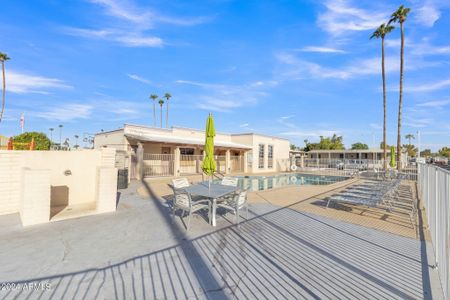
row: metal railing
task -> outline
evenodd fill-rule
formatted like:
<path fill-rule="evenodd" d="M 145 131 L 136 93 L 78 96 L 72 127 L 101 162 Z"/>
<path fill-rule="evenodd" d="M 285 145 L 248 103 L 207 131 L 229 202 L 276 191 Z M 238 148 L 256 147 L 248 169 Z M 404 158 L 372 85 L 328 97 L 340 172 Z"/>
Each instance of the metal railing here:
<path fill-rule="evenodd" d="M 233 172 L 243 172 L 244 170 L 243 161 L 244 163 L 243 156 L 231 156 L 230 159 L 230 171 Z"/>
<path fill-rule="evenodd" d="M 143 153 L 144 164 L 144 168 L 143 172 L 145 177 L 162 176 L 174 176 L 174 156 L 171 154 L 157 154 Z"/>
<path fill-rule="evenodd" d="M 305 172 L 303 171 L 319 173 L 326 175 L 349 176 L 357 174 L 362 174 L 373 173 L 381 175 L 383 172 L 383 160 L 359 159 L 330 159 L 326 158 L 318 159 L 304 158 L 302 163 L 302 158 L 291 158 L 289 170 L 293 171 L 291 166 L 295 165 L 297 169 L 296 171 Z M 403 167 L 400 172 L 394 171 L 396 176 L 399 174 L 403 175 L 403 178 L 411 180 L 417 180 L 417 165 L 410 163 Z"/>
<path fill-rule="evenodd" d="M 221 173 L 225 173 L 226 171 L 226 156 L 222 155 L 215 155 L 214 158 L 216 162 L 217 167 L 217 171 Z"/>
<path fill-rule="evenodd" d="M 203 159 L 203 155 L 180 155 L 180 172 L 182 175 L 195 174 L 199 174 L 203 173 L 201 168 Z"/>
<path fill-rule="evenodd" d="M 435 260 L 444 295 L 444 299 L 450 298 L 450 245 L 450 172 L 436 166 L 427 164 L 419 164 L 418 181 L 418 187 L 420 198 L 424 206 L 432 241 Z"/>

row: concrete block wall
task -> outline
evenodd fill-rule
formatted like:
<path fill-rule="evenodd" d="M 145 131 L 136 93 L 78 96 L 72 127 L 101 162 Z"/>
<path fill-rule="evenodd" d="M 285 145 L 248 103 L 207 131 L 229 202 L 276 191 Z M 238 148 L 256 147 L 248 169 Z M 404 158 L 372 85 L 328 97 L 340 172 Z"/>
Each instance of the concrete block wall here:
<path fill-rule="evenodd" d="M 101 212 L 114 211 L 116 204 L 117 180 L 117 170 L 114 166 L 115 162 L 115 149 L 111 149 L 74 151 L 14 151 L 0 150 L 0 215 L 15 213 L 21 213 L 22 223 L 29 225 L 44 222 L 48 222 L 50 217 L 51 205 L 75 206 L 93 203 L 99 206 L 96 211 Z M 64 201 L 59 201 L 57 190 L 68 190 Z M 103 169 L 99 173 L 98 168 Z"/>
<path fill-rule="evenodd" d="M 21 166 L 21 155 L 15 151 L 0 151 L 0 215 L 4 214 L 8 214 L 18 212 L 20 208 Z"/>
<path fill-rule="evenodd" d="M 99 167 L 97 173 L 97 182 L 96 209 L 98 213 L 112 212 L 116 210 L 117 188 L 117 173 L 118 169 L 109 167 Z"/>
<path fill-rule="evenodd" d="M 23 226 L 27 226 L 49 222 L 50 218 L 50 196 L 51 192 L 50 183 L 51 174 L 50 170 L 40 170 L 24 168 L 22 171 L 22 181 L 20 213 Z"/>

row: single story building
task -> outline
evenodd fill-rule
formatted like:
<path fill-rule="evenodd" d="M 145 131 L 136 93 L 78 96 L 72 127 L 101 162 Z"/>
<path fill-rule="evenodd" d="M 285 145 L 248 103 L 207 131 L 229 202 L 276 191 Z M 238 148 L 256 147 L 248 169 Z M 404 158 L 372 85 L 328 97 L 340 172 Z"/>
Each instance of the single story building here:
<path fill-rule="evenodd" d="M 123 128 L 111 131 L 96 134 L 94 140 L 94 149 L 107 147 L 116 149 L 118 154 L 117 167 L 129 170 L 130 179 L 139 179 L 143 177 L 166 176 L 177 176 L 201 173 L 201 163 L 204 155 L 203 148 L 205 140 L 205 132 L 201 130 L 178 127 L 174 127 L 167 129 L 137 125 L 125 124 Z M 289 150 L 290 144 L 287 139 L 252 133 L 227 134 L 221 133 L 216 133 L 215 142 L 215 155 L 218 171 L 224 174 L 233 173 L 254 173 L 284 171 L 289 168 Z"/>
<path fill-rule="evenodd" d="M 319 159 L 332 160 L 342 160 L 377 161 L 382 162 L 383 158 L 383 149 L 373 148 L 375 149 L 366 149 L 332 150 L 312 150 L 307 152 L 307 159 L 311 159 L 315 160 Z M 400 160 L 403 166 L 407 164 L 408 158 L 407 151 L 403 148 Z M 388 149 L 387 154 L 387 158 L 389 162 L 390 159 L 390 150 Z"/>

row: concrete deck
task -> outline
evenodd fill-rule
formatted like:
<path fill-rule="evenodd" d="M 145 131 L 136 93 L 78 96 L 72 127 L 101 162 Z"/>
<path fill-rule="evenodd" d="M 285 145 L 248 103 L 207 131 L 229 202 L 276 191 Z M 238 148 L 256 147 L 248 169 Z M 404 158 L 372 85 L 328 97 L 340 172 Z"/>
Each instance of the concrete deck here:
<path fill-rule="evenodd" d="M 222 299 L 234 298 L 345 299 L 432 299 L 440 299 L 437 273 L 430 265 L 429 244 L 423 240 L 410 238 L 269 203 L 252 203 L 250 207 L 251 218 L 237 226 L 232 224 L 233 217 L 225 216 L 218 219 L 218 227 L 212 229 L 200 215 L 193 219 L 188 234 L 179 218 L 172 222 L 166 200 L 157 196 L 151 184 L 143 185 L 149 196 L 143 197 L 137 194 L 141 184 L 135 183 L 122 193 L 117 212 L 23 228 L 20 225 L 18 214 L 0 217 L 0 265 L 0 286 L 13 282 L 23 287 L 13 290 L 3 288 L 0 292 L 0 299 L 126 299 L 130 298 L 143 299 L 205 298 Z M 50 288 L 33 290 L 22 288 L 29 283 L 49 283 Z"/>

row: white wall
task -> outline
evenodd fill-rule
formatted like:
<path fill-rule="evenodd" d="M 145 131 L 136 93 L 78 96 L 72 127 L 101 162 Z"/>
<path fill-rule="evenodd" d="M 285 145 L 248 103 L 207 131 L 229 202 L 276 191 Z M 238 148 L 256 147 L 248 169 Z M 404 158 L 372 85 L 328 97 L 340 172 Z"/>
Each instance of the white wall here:
<path fill-rule="evenodd" d="M 97 185 L 99 168 L 103 168 L 114 169 L 115 153 L 115 149 L 104 149 L 100 150 L 62 151 L 16 151 L 0 150 L 0 215 L 20 212 L 22 198 L 27 187 L 23 184 L 24 170 L 46 170 L 49 177 L 50 190 L 56 187 L 64 187 L 68 192 L 68 201 L 67 205 L 73 205 L 91 202 L 96 203 L 98 196 L 98 189 Z M 110 188 L 116 189 L 117 183 L 117 179 L 113 182 L 109 182 Z M 71 175 L 63 174 L 69 170 Z M 115 201 L 115 198 L 110 201 Z M 115 173 L 117 177 L 117 171 Z"/>
<path fill-rule="evenodd" d="M 105 146 L 109 148 L 114 148 L 118 150 L 128 150 L 128 146 L 129 144 L 127 140 L 124 135 L 124 131 L 123 129 L 121 130 L 114 131 L 102 133 L 95 135 L 94 140 L 94 149 L 99 149 Z"/>

